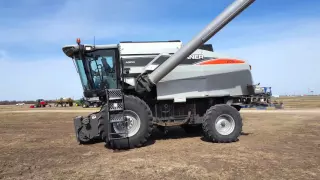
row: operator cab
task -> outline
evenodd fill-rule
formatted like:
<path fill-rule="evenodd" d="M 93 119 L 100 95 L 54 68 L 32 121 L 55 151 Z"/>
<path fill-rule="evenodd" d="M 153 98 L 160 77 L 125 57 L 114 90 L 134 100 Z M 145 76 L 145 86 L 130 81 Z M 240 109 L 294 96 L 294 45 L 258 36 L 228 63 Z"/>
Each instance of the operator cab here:
<path fill-rule="evenodd" d="M 63 51 L 68 57 L 72 58 L 76 67 L 78 73 L 80 77 L 84 92 L 84 97 L 100 97 L 105 95 L 105 89 L 117 89 L 119 86 L 119 81 L 118 77 L 120 67 L 119 60 L 119 50 L 117 45 L 100 45 L 95 46 L 89 45 L 84 45 L 80 44 L 80 39 L 77 40 L 78 45 L 72 45 L 63 47 Z"/>

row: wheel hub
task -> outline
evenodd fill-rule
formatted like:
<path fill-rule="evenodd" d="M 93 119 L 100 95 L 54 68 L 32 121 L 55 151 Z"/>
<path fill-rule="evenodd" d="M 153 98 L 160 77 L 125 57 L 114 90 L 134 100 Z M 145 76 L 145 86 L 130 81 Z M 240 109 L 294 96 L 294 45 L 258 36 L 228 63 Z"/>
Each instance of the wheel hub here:
<path fill-rule="evenodd" d="M 235 122 L 233 118 L 230 115 L 224 114 L 220 115 L 216 120 L 215 125 L 215 129 L 218 130 L 216 131 L 222 135 L 228 135 L 232 133 L 234 131 L 235 127 Z"/>
<path fill-rule="evenodd" d="M 127 120 L 127 124 L 124 122 L 114 123 L 113 127 L 116 133 L 125 133 L 127 130 L 128 136 L 129 137 L 131 137 L 135 135 L 139 130 L 141 123 L 139 116 L 133 111 L 129 110 L 125 110 L 124 113 L 124 118 L 128 119 Z M 124 136 L 124 134 L 121 134 L 121 136 Z"/>

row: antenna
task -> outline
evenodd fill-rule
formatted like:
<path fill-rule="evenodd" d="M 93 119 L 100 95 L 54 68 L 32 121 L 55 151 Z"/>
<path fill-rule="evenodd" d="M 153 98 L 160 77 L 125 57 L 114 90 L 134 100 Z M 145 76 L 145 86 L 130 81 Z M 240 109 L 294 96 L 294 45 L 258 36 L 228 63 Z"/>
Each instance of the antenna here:
<path fill-rule="evenodd" d="M 95 47 L 95 35 L 94 37 L 94 49 Z"/>

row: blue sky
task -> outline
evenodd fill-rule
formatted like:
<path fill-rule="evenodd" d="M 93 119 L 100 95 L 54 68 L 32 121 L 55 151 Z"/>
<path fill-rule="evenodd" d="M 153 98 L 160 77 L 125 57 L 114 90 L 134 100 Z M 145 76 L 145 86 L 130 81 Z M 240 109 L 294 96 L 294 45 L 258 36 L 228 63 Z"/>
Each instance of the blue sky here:
<path fill-rule="evenodd" d="M 74 44 L 77 37 L 81 38 L 83 43 L 92 43 L 95 35 L 97 44 L 105 44 L 128 40 L 162 40 L 179 39 L 186 43 L 234 0 L 170 0 L 155 1 L 147 0 L 133 0 L 129 1 L 121 0 L 94 0 L 90 1 L 80 0 L 58 0 L 54 1 L 36 0 L 13 0 L 11 1 L 0 1 L 0 74 L 2 78 L 0 100 L 30 100 L 39 98 L 54 99 L 61 97 L 71 97 L 78 98 L 82 96 L 81 84 L 72 62 L 61 52 L 61 47 L 67 44 Z M 309 88 L 320 95 L 320 73 L 319 69 L 320 63 L 320 1 L 313 0 L 256 0 L 256 2 L 247 9 L 209 41 L 214 47 L 215 51 L 244 59 L 251 63 L 253 68 L 252 72 L 254 80 L 264 86 L 272 86 L 274 94 L 306 94 Z"/>

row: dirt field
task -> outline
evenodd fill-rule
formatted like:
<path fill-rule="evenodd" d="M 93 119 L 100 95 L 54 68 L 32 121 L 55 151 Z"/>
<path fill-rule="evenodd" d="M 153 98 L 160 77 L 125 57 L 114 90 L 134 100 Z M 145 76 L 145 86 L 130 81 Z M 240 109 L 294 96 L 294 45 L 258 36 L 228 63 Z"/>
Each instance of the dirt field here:
<path fill-rule="evenodd" d="M 273 100 L 281 101 L 284 103 L 284 107 L 287 109 L 292 108 L 306 109 L 311 108 L 320 108 L 320 96 L 301 96 L 299 97 L 287 97 L 273 98 Z"/>
<path fill-rule="evenodd" d="M 65 109 L 66 113 L 59 109 L 53 109 L 57 112 L 47 112 L 43 109 L 40 113 L 32 112 L 26 113 L 10 112 L 10 108 L 1 108 L 0 115 L 0 179 L 130 179 L 252 179 L 320 179 L 320 110 L 313 110 L 309 112 L 305 110 L 289 111 L 242 111 L 244 122 L 244 132 L 239 141 L 231 144 L 214 144 L 203 141 L 200 135 L 188 136 L 179 128 L 172 129 L 166 138 L 160 132 L 155 132 L 149 146 L 141 148 L 122 152 L 114 152 L 105 148 L 103 143 L 88 145 L 78 145 L 75 140 L 72 118 L 77 115 L 85 115 L 89 112 L 83 112 L 79 109 Z M 80 111 L 76 113 L 72 111 Z"/>

